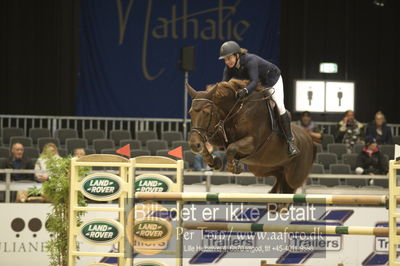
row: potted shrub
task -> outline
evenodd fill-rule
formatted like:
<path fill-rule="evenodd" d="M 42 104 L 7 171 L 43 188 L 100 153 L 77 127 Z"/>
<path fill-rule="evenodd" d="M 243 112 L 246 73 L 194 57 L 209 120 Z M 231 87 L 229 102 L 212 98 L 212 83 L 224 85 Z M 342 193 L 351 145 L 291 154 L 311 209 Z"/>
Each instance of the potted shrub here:
<path fill-rule="evenodd" d="M 37 203 L 45 202 L 45 199 L 42 194 L 42 189 L 35 186 L 28 188 L 28 190 L 26 202 Z"/>

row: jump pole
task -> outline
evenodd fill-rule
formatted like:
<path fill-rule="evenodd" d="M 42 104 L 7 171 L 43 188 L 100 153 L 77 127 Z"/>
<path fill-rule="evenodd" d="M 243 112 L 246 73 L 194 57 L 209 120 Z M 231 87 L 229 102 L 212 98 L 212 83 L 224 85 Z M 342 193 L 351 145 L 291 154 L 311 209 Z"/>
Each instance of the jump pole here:
<path fill-rule="evenodd" d="M 238 223 L 210 222 L 184 222 L 182 226 L 186 229 L 191 230 L 213 230 L 218 231 L 241 232 L 284 232 L 288 233 L 325 234 L 367 235 L 384 236 L 388 236 L 389 229 L 386 227 L 377 227 L 355 226 L 326 226 L 304 225 L 291 225 L 269 224 Z M 400 233 L 400 229 L 398 229 L 396 233 Z"/>
<path fill-rule="evenodd" d="M 398 231 L 399 231 L 398 222 L 400 215 L 398 207 L 398 197 L 400 194 L 400 187 L 398 184 L 398 170 L 400 170 L 400 161 L 391 160 L 389 163 L 389 216 L 388 214 L 389 222 L 389 265 L 392 266 L 396 265 L 400 265 L 400 263 L 398 260 L 398 247 L 400 243 L 400 237 Z M 396 159 L 399 155 L 395 155 Z M 397 144 L 395 149 L 398 149 Z"/>
<path fill-rule="evenodd" d="M 328 195 L 306 194 L 278 194 L 242 193 L 211 193 L 195 192 L 191 193 L 169 192 L 155 193 L 143 192 L 135 193 L 135 198 L 142 200 L 178 201 L 205 202 L 219 202 L 264 203 L 302 203 L 325 204 L 340 204 L 344 205 L 348 204 L 379 205 L 386 205 L 388 199 L 386 195 Z M 396 201 L 400 202 L 399 197 Z"/>

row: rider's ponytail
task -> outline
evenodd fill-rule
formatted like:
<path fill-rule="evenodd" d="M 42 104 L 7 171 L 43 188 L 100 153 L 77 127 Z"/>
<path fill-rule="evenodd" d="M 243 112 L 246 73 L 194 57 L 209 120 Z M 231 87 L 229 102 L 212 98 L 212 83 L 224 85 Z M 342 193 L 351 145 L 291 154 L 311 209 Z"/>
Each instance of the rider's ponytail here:
<path fill-rule="evenodd" d="M 244 48 L 240 48 L 240 54 L 244 54 L 248 53 L 248 50 Z"/>

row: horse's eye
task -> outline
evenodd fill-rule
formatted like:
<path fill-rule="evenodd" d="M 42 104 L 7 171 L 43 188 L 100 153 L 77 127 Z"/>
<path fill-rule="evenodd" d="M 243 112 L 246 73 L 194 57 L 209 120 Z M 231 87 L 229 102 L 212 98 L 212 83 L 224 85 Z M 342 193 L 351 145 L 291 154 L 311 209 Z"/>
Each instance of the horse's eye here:
<path fill-rule="evenodd" d="M 211 112 L 210 108 L 205 108 L 201 111 L 206 114 L 210 114 Z"/>

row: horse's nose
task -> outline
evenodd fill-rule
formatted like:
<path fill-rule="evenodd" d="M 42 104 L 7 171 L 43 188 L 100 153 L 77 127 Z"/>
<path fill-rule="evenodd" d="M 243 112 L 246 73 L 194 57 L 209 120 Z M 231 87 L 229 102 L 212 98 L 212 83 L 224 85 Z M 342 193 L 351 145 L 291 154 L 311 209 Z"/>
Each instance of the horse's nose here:
<path fill-rule="evenodd" d="M 201 144 L 199 143 L 193 143 L 192 145 L 191 143 L 191 148 L 193 151 L 197 151 L 201 148 Z"/>
<path fill-rule="evenodd" d="M 190 147 L 192 151 L 192 152 L 197 153 L 199 153 L 200 152 L 202 147 L 200 142 L 196 142 L 198 143 L 192 143 L 190 146 Z"/>

